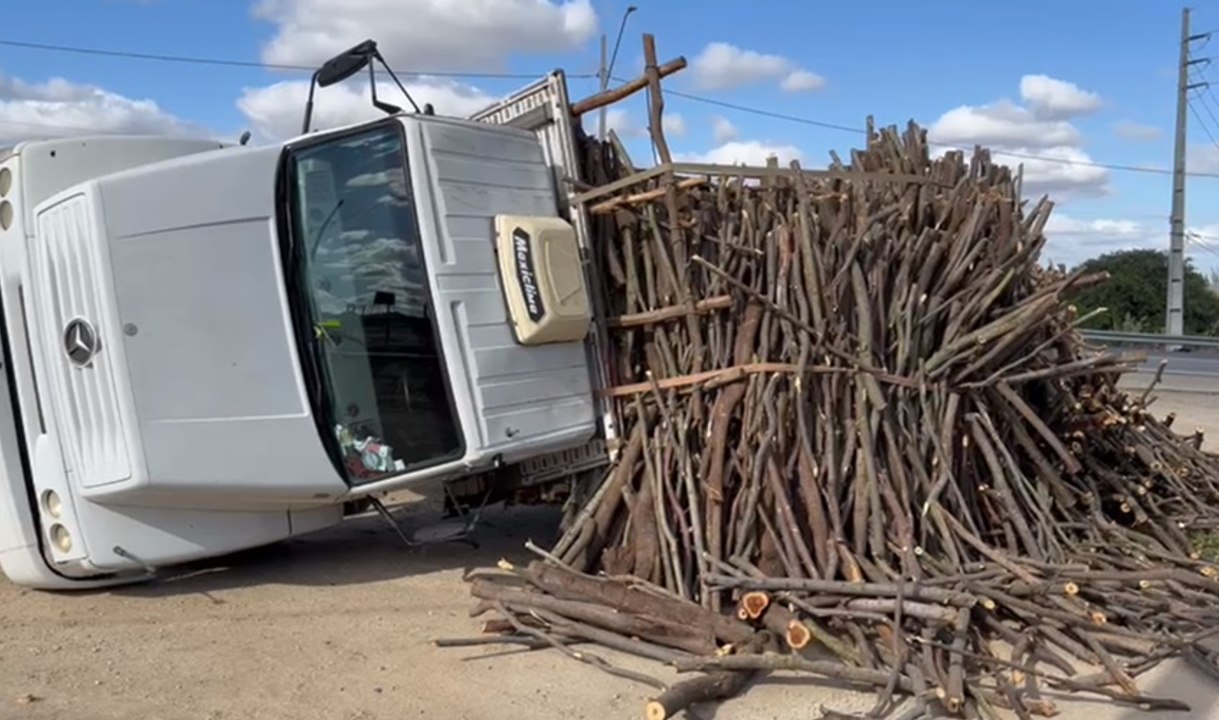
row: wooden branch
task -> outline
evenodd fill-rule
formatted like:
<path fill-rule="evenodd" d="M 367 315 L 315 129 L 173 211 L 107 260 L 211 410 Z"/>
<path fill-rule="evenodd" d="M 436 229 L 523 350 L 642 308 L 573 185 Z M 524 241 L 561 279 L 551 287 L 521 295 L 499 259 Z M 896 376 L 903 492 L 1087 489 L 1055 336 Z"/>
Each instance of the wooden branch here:
<path fill-rule="evenodd" d="M 901 587 L 897 584 L 822 580 L 793 578 L 780 578 L 758 579 L 708 573 L 707 582 L 720 587 L 759 590 L 790 590 L 859 597 L 896 598 L 902 593 L 905 598 L 960 607 L 973 607 L 977 602 L 977 597 L 971 594 L 934 587 L 919 586 Z"/>
<path fill-rule="evenodd" d="M 615 88 L 611 88 L 588 97 L 571 105 L 571 113 L 573 117 L 578 117 L 588 112 L 622 100 L 647 87 L 649 82 L 648 77 L 644 75 Z M 662 64 L 657 68 L 659 77 L 663 78 L 687 68 L 687 61 L 683 56 Z"/>
<path fill-rule="evenodd" d="M 798 655 L 781 655 L 767 653 L 758 655 L 734 655 L 717 658 L 692 658 L 672 663 L 679 672 L 718 670 L 763 670 L 767 671 L 784 670 L 801 672 L 850 683 L 875 687 L 883 687 L 890 681 L 890 673 L 885 671 L 854 667 L 830 661 L 809 660 Z M 907 692 L 912 688 L 909 678 L 899 676 L 898 687 Z"/>
<path fill-rule="evenodd" d="M 653 324 L 681 318 L 693 313 L 700 314 L 730 308 L 733 303 L 733 297 L 726 295 L 721 295 L 697 301 L 693 309 L 684 305 L 669 306 L 648 311 L 608 318 L 606 322 L 607 327 L 615 329 L 629 328 Z"/>
<path fill-rule="evenodd" d="M 514 607 L 545 610 L 625 635 L 645 637 L 659 644 L 697 654 L 713 653 L 717 648 L 711 631 L 644 615 L 619 612 L 600 604 L 567 599 L 505 586 L 484 580 L 476 580 L 471 585 L 471 594 L 478 598 L 500 602 Z M 510 621 L 515 628 L 519 623 Z"/>
<path fill-rule="evenodd" d="M 520 645 L 530 649 L 539 649 L 553 647 L 548 640 L 518 635 L 492 635 L 466 638 L 439 638 L 432 641 L 433 646 L 440 648 L 449 648 L 470 647 L 501 644 L 510 645 Z M 572 640 L 566 640 L 568 645 Z"/>
<path fill-rule="evenodd" d="M 646 32 L 643 37 L 643 47 L 645 63 L 645 76 L 648 88 L 649 122 L 650 133 L 661 163 L 668 164 L 673 161 L 663 132 L 662 119 L 664 103 L 660 80 L 663 76 L 657 64 L 654 35 Z"/>
<path fill-rule="evenodd" d="M 638 172 L 614 135 L 607 143 L 578 132 L 565 186 L 575 193 L 573 221 L 582 222 L 580 260 L 593 270 L 603 332 L 595 414 L 612 422 L 613 465 L 602 474 L 580 472 L 563 507 L 563 534 L 550 549 L 529 548 L 545 560 L 507 579 L 469 577 L 481 613 L 503 607 L 512 615 L 485 627 L 529 648 L 542 644 L 517 624 L 565 645 L 577 640 L 712 674 L 658 695 L 648 712 L 665 718 L 692 699 L 734 692 L 742 674 L 784 668 L 852 682 L 877 691 L 872 716 L 891 710 L 898 692 L 915 696 L 910 713 L 989 717 L 1005 706 L 1022 718 L 1054 707 L 1038 696 L 1042 687 L 1098 691 L 1118 702 L 1179 708 L 1136 691 L 1140 678 L 1170 656 L 1215 665 L 1197 644 L 1219 623 L 1219 566 L 1200 556 L 1199 539 L 1219 531 L 1219 457 L 1206 451 L 1201 434 L 1182 434 L 1147 411 L 1150 394 L 1124 390 L 1122 379 L 1139 361 L 1089 345 L 1078 330 L 1095 311 L 1069 304 L 1107 275 L 1042 265 L 1053 201 L 1022 197 L 1023 177 L 995 161 L 988 150 L 935 152 L 920 126 L 879 128 L 866 117 L 863 146 L 814 171 L 772 160 L 763 168 L 672 162 L 663 129 L 665 95 L 651 35 L 644 39 L 649 126 L 661 165 Z M 1105 671 L 1064 681 L 1042 670 L 1072 675 L 1076 658 Z M 763 635 L 768 655 L 742 653 L 742 647 Z M 814 643 L 840 662 L 804 657 Z"/>
<path fill-rule="evenodd" d="M 667 720 L 676 716 L 683 710 L 696 703 L 727 699 L 735 696 L 743 690 L 754 674 L 748 671 L 730 671 L 717 671 L 700 677 L 682 681 L 671 686 L 663 693 L 647 702 L 644 715 L 647 720 Z"/>
<path fill-rule="evenodd" d="M 645 717 L 649 720 L 666 720 L 675 716 L 695 703 L 728 699 L 740 693 L 755 675 L 754 671 L 720 670 L 703 676 L 678 682 L 672 685 L 660 695 L 648 701 L 645 707 Z M 747 645 L 740 649 L 740 654 L 748 655 L 760 652 L 765 644 L 765 637 L 759 636 L 751 640 Z"/>
<path fill-rule="evenodd" d="M 596 215 L 609 213 L 626 206 L 639 204 L 658 199 L 663 198 L 668 188 L 656 188 L 651 190 L 610 199 L 589 207 L 588 211 L 592 214 Z M 676 189 L 683 190 L 699 186 L 709 182 L 704 178 L 687 178 L 676 182 Z"/>
<path fill-rule="evenodd" d="M 709 611 L 693 603 L 664 600 L 632 588 L 620 582 L 590 578 L 534 561 L 528 566 L 526 573 L 533 584 L 555 597 L 596 603 L 613 609 L 617 612 L 654 618 L 678 624 L 693 632 L 708 632 L 726 643 L 745 643 L 754 636 L 753 629 L 737 620 Z"/>
<path fill-rule="evenodd" d="M 698 179 L 716 178 L 725 179 L 760 179 L 774 176 L 772 169 L 763 166 L 733 165 L 706 163 L 674 162 L 659 164 L 648 169 L 635 171 L 611 182 L 584 190 L 575 196 L 574 202 L 583 203 L 666 176 L 694 176 Z M 849 172 L 831 169 L 802 169 L 785 172 L 787 176 L 802 179 L 887 184 L 942 185 L 938 180 L 925 176 L 884 172 Z"/>
<path fill-rule="evenodd" d="M 559 650 L 569 657 L 597 668 L 611 675 L 644 684 L 664 690 L 667 686 L 657 679 L 647 675 L 615 666 L 596 655 L 584 652 L 576 652 L 554 637 L 538 629 L 526 626 L 517 622 L 511 612 L 501 605 L 499 609 L 505 618 L 517 625 L 518 632 L 549 643 L 553 647 Z"/>
<path fill-rule="evenodd" d="M 801 373 L 799 366 L 777 363 L 754 363 L 745 365 L 738 365 L 677 377 L 613 387 L 598 393 L 603 398 L 621 397 L 650 392 L 655 389 L 664 390 L 681 388 L 706 383 L 719 386 L 743 380 L 749 375 L 771 373 Z M 803 369 L 805 374 L 835 374 L 845 372 L 840 368 L 811 367 Z"/>
<path fill-rule="evenodd" d="M 931 177 L 906 173 L 854 171 L 848 171 L 829 169 L 802 169 L 783 171 L 782 176 L 804 179 L 832 179 L 848 182 L 888 184 L 903 184 L 945 186 L 943 182 Z M 697 175 L 711 177 L 758 179 L 774 178 L 776 174 L 772 168 L 764 166 L 735 165 L 710 163 L 676 162 L 668 165 L 668 169 L 679 175 Z"/>

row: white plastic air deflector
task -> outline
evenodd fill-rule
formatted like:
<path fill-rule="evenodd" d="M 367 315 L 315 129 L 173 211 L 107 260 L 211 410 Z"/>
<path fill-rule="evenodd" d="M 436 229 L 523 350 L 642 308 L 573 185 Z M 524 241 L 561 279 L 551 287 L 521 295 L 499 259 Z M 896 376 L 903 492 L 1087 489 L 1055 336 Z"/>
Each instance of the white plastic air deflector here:
<path fill-rule="evenodd" d="M 588 332 L 591 320 L 590 303 L 584 283 L 579 251 L 574 230 L 570 224 L 559 217 L 500 215 L 496 217 L 496 244 L 502 283 L 509 312 L 518 342 L 524 345 L 534 345 L 582 340 Z"/>

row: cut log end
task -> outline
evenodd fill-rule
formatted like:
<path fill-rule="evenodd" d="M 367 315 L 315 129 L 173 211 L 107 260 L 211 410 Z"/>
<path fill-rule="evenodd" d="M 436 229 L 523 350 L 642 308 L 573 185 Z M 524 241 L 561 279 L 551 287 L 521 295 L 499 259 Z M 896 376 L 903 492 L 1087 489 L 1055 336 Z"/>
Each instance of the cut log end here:
<path fill-rule="evenodd" d="M 769 594 L 763 591 L 753 591 L 745 593 L 741 598 L 739 602 L 742 619 L 756 620 L 760 618 L 770 604 L 771 600 Z"/>
<path fill-rule="evenodd" d="M 785 636 L 787 644 L 794 650 L 801 650 L 808 646 L 812 640 L 812 633 L 804 623 L 799 620 L 792 620 L 788 625 Z"/>
<path fill-rule="evenodd" d="M 943 700 L 944 709 L 951 715 L 959 715 L 964 707 L 964 700 L 960 697 L 945 697 Z"/>
<path fill-rule="evenodd" d="M 666 720 L 671 717 L 663 704 L 657 700 L 650 700 L 645 707 L 645 716 L 646 720 Z"/>

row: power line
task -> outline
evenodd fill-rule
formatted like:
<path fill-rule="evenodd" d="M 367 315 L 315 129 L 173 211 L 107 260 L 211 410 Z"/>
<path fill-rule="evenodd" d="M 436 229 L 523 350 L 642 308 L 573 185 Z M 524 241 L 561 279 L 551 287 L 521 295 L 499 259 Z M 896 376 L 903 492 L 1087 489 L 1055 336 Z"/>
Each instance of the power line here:
<path fill-rule="evenodd" d="M 1190 111 L 1198 122 L 1200 126 L 1216 148 L 1219 149 L 1219 143 L 1202 117 L 1195 108 L 1193 103 L 1186 103 Z"/>
<path fill-rule="evenodd" d="M 1136 239 L 1153 235 L 1159 232 L 1140 226 L 1132 231 L 1107 230 L 1102 228 L 1092 227 L 1058 230 L 1051 228 L 1042 231 L 1046 235 L 1077 236 L 1104 236 L 1116 239 Z M 1200 233 L 1193 231 L 1186 231 L 1186 234 L 1194 239 L 1219 242 L 1219 236 Z"/>
<path fill-rule="evenodd" d="M 1219 258 L 1219 250 L 1203 241 L 1193 243 L 1193 246 L 1200 249 L 1217 258 Z M 1203 240 L 1204 236 L 1199 235 L 1195 233 L 1187 233 L 1187 235 L 1190 239 L 1199 240 Z"/>
<path fill-rule="evenodd" d="M 1123 219 L 1128 220 L 1148 220 L 1165 221 L 1168 219 L 1167 214 L 1153 214 L 1149 213 L 1139 214 L 1131 214 L 1123 213 Z M 1092 222 L 1110 220 L 1113 219 L 1107 215 L 1099 217 L 1092 216 L 1088 217 L 1083 217 L 1073 212 L 1066 212 L 1073 219 L 1085 222 Z"/>
<path fill-rule="evenodd" d="M 0 38 L 0 46 L 46 51 L 143 60 L 192 64 L 310 72 L 316 69 L 312 66 L 268 63 L 242 60 L 150 53 L 31 42 Z M 667 89 L 666 94 L 713 106 L 820 128 L 862 134 L 866 132 L 861 128 L 778 112 Z M 991 148 L 992 153 L 1009 157 L 1071 166 L 1092 167 L 1117 171 L 1164 175 L 1172 175 L 1172 169 L 1070 159 Z M 546 73 L 486 73 L 439 71 L 404 71 L 404 74 L 462 78 L 533 79 Z M 972 148 L 956 144 L 931 141 L 930 145 L 970 152 Z M 1219 173 L 1187 171 L 1188 177 L 1219 178 Z M 597 77 L 594 73 L 567 74 L 569 78 L 587 79 Z M 68 126 L 44 125 L 49 128 L 75 129 Z M 626 82 L 622 78 L 614 77 L 620 82 Z"/>
<path fill-rule="evenodd" d="M 1212 121 L 1215 128 L 1219 128 L 1219 115 L 1215 111 L 1215 105 L 1219 100 L 1216 96 L 1214 91 L 1210 82 L 1203 76 L 1198 84 L 1201 86 L 1201 90 L 1195 90 L 1196 95 L 1201 102 L 1203 107 Z M 1208 129 L 1207 133 L 1211 140 L 1219 150 L 1219 142 L 1216 142 L 1216 137 L 1211 134 Z M 1199 120 L 1205 130 L 1207 129 L 1206 124 Z"/>
<path fill-rule="evenodd" d="M 1209 84 L 1206 84 L 1206 93 L 1200 92 L 1196 92 L 1197 97 L 1201 102 L 1203 108 L 1207 113 L 1213 122 L 1214 126 L 1219 127 L 1219 117 L 1217 117 L 1212 107 L 1212 103 L 1207 96 L 1209 95 L 1213 96 L 1213 91 L 1211 91 Z"/>
<path fill-rule="evenodd" d="M 1199 93 L 1200 98 L 1208 109 L 1214 108 L 1215 106 L 1216 96 L 1209 82 L 1207 82 L 1203 92 Z M 1216 124 L 1219 125 L 1219 117 L 1216 118 Z"/>
<path fill-rule="evenodd" d="M 1188 71 L 1189 84 L 1187 88 L 1202 105 L 1215 125 L 1219 127 L 1219 120 L 1212 109 L 1211 104 L 1207 96 L 1213 96 L 1213 91 L 1210 83 L 1203 72 L 1195 73 L 1191 65 Z M 1193 59 L 1191 54 L 1191 62 L 1210 64 L 1210 58 Z M 1201 125 L 1206 129 L 1206 124 L 1195 112 L 1195 116 Z M 1192 106 L 1193 98 L 1188 99 Z"/>
<path fill-rule="evenodd" d="M 705 104 L 738 111 L 759 116 L 773 118 L 810 126 L 864 135 L 865 130 L 861 128 L 807 118 L 714 99 L 673 90 L 665 89 L 665 94 Z M 1172 175 L 1173 171 L 1168 168 L 1151 167 L 1091 161 L 1074 160 L 1063 158 L 991 148 L 992 155 L 1045 162 L 1072 166 L 1093 167 L 1117 171 L 1162 175 Z M 929 141 L 929 145 L 970 152 L 972 148 L 952 143 Z M 1219 172 L 1186 171 L 1185 175 L 1191 177 L 1219 179 Z M 620 82 L 624 82 L 623 78 L 614 78 Z"/>
<path fill-rule="evenodd" d="M 861 134 L 865 133 L 864 129 L 856 127 L 832 123 L 756 108 L 671 90 L 665 89 L 664 94 L 683 98 L 706 104 L 744 112 L 756 115 L 778 119 L 818 127 Z M 614 78 L 620 82 L 626 82 L 620 78 Z"/>
<path fill-rule="evenodd" d="M 1214 241 L 1219 242 L 1219 236 L 1198 233 L 1193 231 L 1189 231 L 1186 233 L 1197 239 L 1208 241 Z"/>
<path fill-rule="evenodd" d="M 46 51 L 141 60 L 204 65 L 312 72 L 318 68 L 313 66 L 267 63 L 253 61 L 150 53 L 30 42 L 7 39 L 0 39 L 0 46 Z M 486 73 L 439 71 L 403 71 L 408 75 L 463 78 L 514 79 L 534 79 L 546 73 Z M 568 77 L 579 78 L 596 77 L 591 73 L 569 74 Z"/>
<path fill-rule="evenodd" d="M 1204 243 L 1209 242 L 1219 242 L 1219 236 L 1198 233 L 1191 231 L 1187 231 L 1187 236 L 1193 239 L 1201 241 Z"/>

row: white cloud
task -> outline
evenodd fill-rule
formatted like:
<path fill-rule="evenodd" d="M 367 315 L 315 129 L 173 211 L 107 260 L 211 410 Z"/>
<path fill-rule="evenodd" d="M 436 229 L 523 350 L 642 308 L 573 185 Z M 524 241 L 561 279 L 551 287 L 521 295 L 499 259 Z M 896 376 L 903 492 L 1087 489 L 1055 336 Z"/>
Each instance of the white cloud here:
<path fill-rule="evenodd" d="M 823 88 L 826 83 L 825 79 L 821 76 L 810 71 L 799 69 L 791 72 L 784 78 L 780 85 L 781 89 L 787 92 L 800 92 L 817 90 Z"/>
<path fill-rule="evenodd" d="M 1021 78 L 1020 89 L 1022 99 L 1042 118 L 1064 118 L 1091 113 L 1101 108 L 1103 104 L 1100 97 L 1095 93 L 1083 90 L 1073 83 L 1057 79 L 1044 75 L 1026 75 Z"/>
<path fill-rule="evenodd" d="M 1012 167 L 1023 166 L 1024 197 L 1046 194 L 1052 195 L 1103 196 L 1109 193 L 1109 170 L 1094 164 L 1092 158 L 1078 147 L 1060 146 L 1044 148 L 1024 148 L 1016 147 L 996 148 L 992 150 L 992 157 L 995 161 Z M 1004 149 L 1013 154 L 1004 154 Z"/>
<path fill-rule="evenodd" d="M 12 142 L 23 139 L 71 136 L 85 134 L 133 134 L 212 137 L 211 133 L 199 125 L 183 120 L 164 110 L 153 100 L 130 98 L 98 87 L 75 83 L 58 77 L 42 83 L 28 83 L 16 78 L 0 75 L 0 142 Z"/>
<path fill-rule="evenodd" d="M 677 153 L 674 158 L 680 162 L 691 162 L 721 164 L 742 164 L 752 166 L 764 166 L 771 155 L 777 156 L 780 166 L 785 166 L 793 160 L 803 160 L 803 154 L 797 147 L 790 145 L 781 145 L 753 140 L 747 141 L 729 141 L 703 153 Z"/>
<path fill-rule="evenodd" d="M 388 185 L 394 182 L 403 183 L 403 174 L 400 168 L 393 170 L 380 171 L 373 173 L 367 173 L 354 176 L 345 183 L 349 187 L 371 187 L 383 185 Z"/>
<path fill-rule="evenodd" d="M 1123 120 L 1115 124 L 1113 130 L 1115 135 L 1121 139 L 1135 141 L 1150 141 L 1159 139 L 1162 135 L 1161 130 L 1156 127 L 1142 124 L 1127 120 Z"/>
<path fill-rule="evenodd" d="M 260 88 L 246 88 L 237 102 L 238 107 L 252 127 L 252 131 L 262 140 L 277 140 L 299 134 L 309 84 L 307 80 L 281 82 Z M 348 82 L 316 90 L 312 128 L 326 129 L 365 121 L 385 115 L 371 105 L 367 82 Z M 419 105 L 433 104 L 437 114 L 465 117 L 495 101 L 496 99 L 471 86 L 437 79 L 422 78 L 417 82 L 403 83 Z M 378 97 L 410 110 L 409 104 L 392 83 L 378 82 Z"/>
<path fill-rule="evenodd" d="M 1219 173 L 1219 146 L 1208 144 L 1193 145 L 1187 147 L 1186 168 L 1188 172 Z"/>
<path fill-rule="evenodd" d="M 1046 231 L 1068 234 L 1097 234 L 1109 237 L 1134 238 L 1140 237 L 1145 233 L 1145 229 L 1138 221 L 1123 219 L 1110 219 L 1104 218 L 1088 220 L 1078 219 L 1062 213 L 1054 213 L 1046 225 Z"/>
<path fill-rule="evenodd" d="M 1156 238 L 1152 228 L 1138 221 L 1125 219 L 1079 219 L 1066 214 L 1055 212 L 1050 217 L 1044 231 L 1048 243 L 1043 253 L 1043 258 L 1054 263 L 1061 263 L 1069 267 L 1073 267 L 1086 260 L 1108 252 L 1160 246 L 1162 238 Z"/>
<path fill-rule="evenodd" d="M 698 85 L 705 89 L 727 89 L 751 84 L 781 76 L 788 72 L 789 62 L 781 56 L 761 54 L 754 51 L 743 50 L 733 45 L 722 42 L 713 42 L 708 44 L 692 63 L 693 74 Z"/>
<path fill-rule="evenodd" d="M 607 109 L 606 116 L 606 123 L 607 131 L 612 131 L 622 138 L 643 137 L 647 135 L 646 129 L 638 125 L 629 111 L 620 107 L 616 107 Z M 596 113 L 590 113 L 585 116 L 594 128 L 598 122 Z"/>
<path fill-rule="evenodd" d="M 725 42 L 710 42 L 690 64 L 695 82 L 700 88 L 708 90 L 726 90 L 773 80 L 781 80 L 780 86 L 785 90 L 796 91 L 817 89 L 825 84 L 824 79 L 813 73 L 795 66 L 789 59 L 777 55 L 765 54 L 743 49 Z"/>
<path fill-rule="evenodd" d="M 648 128 L 646 123 L 641 123 L 632 111 L 621 106 L 609 107 L 605 114 L 607 131 L 615 133 L 620 138 L 648 138 Z M 599 112 L 590 112 L 582 116 L 581 121 L 585 132 L 594 135 L 598 132 L 600 124 Z M 666 133 L 677 135 L 681 133 L 672 133 L 673 123 L 677 123 L 684 130 L 684 123 L 679 116 L 666 115 L 664 119 Z M 675 122 L 671 117 L 676 117 Z"/>
<path fill-rule="evenodd" d="M 357 245 L 349 246 L 348 258 L 347 262 L 348 266 L 384 263 L 391 265 L 400 264 L 409 269 L 418 269 L 421 264 L 417 247 L 397 238 L 380 237 Z M 418 283 L 419 279 L 415 279 L 411 282 Z"/>
<path fill-rule="evenodd" d="M 1073 267 L 1084 261 L 1106 253 L 1137 249 L 1167 250 L 1170 230 L 1167 214 L 1161 221 L 1112 218 L 1080 219 L 1068 214 L 1055 212 L 1051 216 L 1044 230 L 1048 244 L 1043 254 L 1043 259 Z M 1219 224 L 1205 224 L 1196 226 L 1186 225 L 1186 253 L 1199 267 L 1215 265 L 1214 251 L 1219 245 Z"/>
<path fill-rule="evenodd" d="M 712 127 L 714 142 L 721 144 L 736 139 L 739 133 L 737 127 L 729 120 L 721 116 L 717 116 L 712 119 Z"/>
<path fill-rule="evenodd" d="M 930 140 L 942 145 L 970 148 L 977 144 L 990 149 L 994 160 L 1012 166 L 1023 165 L 1025 196 L 1048 193 L 1054 196 L 1074 195 L 1093 196 L 1109 193 L 1109 171 L 1096 165 L 1082 146 L 1082 134 L 1066 117 L 1090 112 L 1099 106 L 1100 100 L 1095 94 L 1082 90 L 1073 84 L 1040 75 L 1025 75 L 1021 82 L 1021 94 L 1027 105 L 1019 105 L 1006 98 L 981 106 L 963 105 L 947 111 L 928 128 Z"/>
<path fill-rule="evenodd" d="M 352 305 L 371 306 L 377 291 L 394 293 L 398 309 L 409 314 L 419 314 L 424 290 L 424 281 L 418 248 L 399 238 L 375 237 L 369 232 L 356 239 L 351 231 L 342 234 L 343 242 L 332 246 L 320 245 L 317 255 L 323 260 L 314 265 L 320 281 L 316 292 L 325 313 L 339 314 Z"/>
<path fill-rule="evenodd" d="M 929 132 L 938 142 L 971 145 L 976 143 L 986 145 L 1018 145 L 1028 147 L 1050 147 L 1076 144 L 1081 140 L 1078 130 L 1068 122 L 1058 120 L 1050 121 L 1039 119 L 1034 113 L 1007 100 L 1001 100 L 989 105 L 981 106 L 962 105 L 945 113 L 930 127 Z"/>
<path fill-rule="evenodd" d="M 674 113 L 670 113 L 663 116 L 662 123 L 663 129 L 667 136 L 682 137 L 686 135 L 688 129 L 685 120 L 680 114 Z"/>
<path fill-rule="evenodd" d="M 558 53 L 578 50 L 598 32 L 598 20 L 590 0 L 469 0 L 462 2 L 442 2 L 438 0 L 261 0 L 255 6 L 253 15 L 276 25 L 276 33 L 263 49 L 262 58 L 267 63 L 317 66 L 331 56 L 366 39 L 374 38 L 390 66 L 404 73 L 431 70 L 485 70 L 502 68 L 507 57 L 515 53 Z"/>

